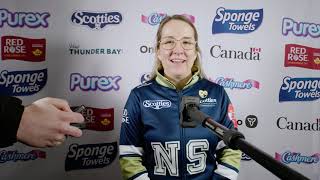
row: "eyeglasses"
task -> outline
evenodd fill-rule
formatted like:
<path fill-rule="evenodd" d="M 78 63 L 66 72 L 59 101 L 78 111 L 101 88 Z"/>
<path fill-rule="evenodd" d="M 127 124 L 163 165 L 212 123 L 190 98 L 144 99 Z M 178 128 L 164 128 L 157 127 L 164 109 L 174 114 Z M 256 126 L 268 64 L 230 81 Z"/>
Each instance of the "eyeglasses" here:
<path fill-rule="evenodd" d="M 176 46 L 177 42 L 180 42 L 181 45 L 184 50 L 189 50 L 194 49 L 197 42 L 191 39 L 181 38 L 183 39 L 178 40 L 174 38 L 166 38 L 159 41 L 159 42 L 162 48 L 169 50 L 173 49 Z"/>

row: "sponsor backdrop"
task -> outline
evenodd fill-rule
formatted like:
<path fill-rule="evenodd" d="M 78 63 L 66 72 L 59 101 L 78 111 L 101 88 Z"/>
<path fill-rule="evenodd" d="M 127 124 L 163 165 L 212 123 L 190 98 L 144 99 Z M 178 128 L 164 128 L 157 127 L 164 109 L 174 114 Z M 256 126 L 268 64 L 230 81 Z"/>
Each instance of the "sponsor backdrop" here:
<path fill-rule="evenodd" d="M 1 49 L 0 74 L 0 94 L 22 97 L 25 105 L 44 96 L 60 97 L 68 100 L 73 108 L 82 104 L 88 108 L 82 112 L 87 122 L 83 135 L 80 139 L 68 137 L 65 143 L 60 147 L 40 149 L 29 147 L 19 143 L 7 148 L 0 149 L 0 179 L 66 179 L 70 180 L 103 179 L 121 179 L 118 158 L 118 141 L 121 122 L 126 120 L 122 110 L 129 93 L 132 88 L 148 80 L 154 61 L 154 52 L 155 34 L 159 23 L 166 15 L 183 14 L 192 20 L 199 32 L 199 42 L 202 52 L 202 64 L 209 79 L 225 87 L 234 105 L 239 130 L 245 134 L 247 140 L 280 161 L 299 171 L 311 179 L 320 179 L 319 167 L 320 149 L 319 133 L 320 127 L 319 99 L 320 95 L 320 25 L 319 11 L 320 2 L 316 0 L 302 1 L 295 0 L 271 1 L 224 1 L 220 0 L 186 1 L 157 0 L 153 1 L 95 0 L 61 1 L 37 0 L 2 0 L 0 6 L 0 27 Z M 277 178 L 243 153 L 239 180 L 255 179 L 268 180 Z"/>

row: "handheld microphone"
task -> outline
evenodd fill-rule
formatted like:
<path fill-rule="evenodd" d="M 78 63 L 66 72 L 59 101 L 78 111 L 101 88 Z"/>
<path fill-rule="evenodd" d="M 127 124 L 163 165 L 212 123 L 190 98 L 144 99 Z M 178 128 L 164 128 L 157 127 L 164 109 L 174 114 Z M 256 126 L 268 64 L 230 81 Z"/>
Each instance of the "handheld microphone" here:
<path fill-rule="evenodd" d="M 187 128 L 192 128 L 197 126 L 197 124 L 201 124 L 204 127 L 206 127 L 210 129 L 220 138 L 224 141 L 226 145 L 233 149 L 237 149 L 239 148 L 235 147 L 231 141 L 236 138 L 244 138 L 244 135 L 234 129 L 229 129 L 221 124 L 213 120 L 211 117 L 204 113 L 199 110 L 200 109 L 199 107 L 200 101 L 199 97 L 187 96 L 183 96 L 182 99 L 180 107 L 180 123 L 182 127 Z"/>

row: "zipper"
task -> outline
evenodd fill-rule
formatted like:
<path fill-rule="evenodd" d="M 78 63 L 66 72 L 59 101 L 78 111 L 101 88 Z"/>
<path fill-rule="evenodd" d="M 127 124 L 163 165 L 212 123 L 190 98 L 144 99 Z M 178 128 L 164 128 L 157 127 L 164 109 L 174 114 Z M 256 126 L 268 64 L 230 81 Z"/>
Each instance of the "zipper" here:
<path fill-rule="evenodd" d="M 186 164 L 185 153 L 186 155 L 185 148 L 185 129 L 182 127 L 180 127 L 180 144 L 181 152 L 179 156 L 180 156 L 181 163 L 180 164 L 181 166 L 185 166 Z M 178 98 L 179 100 L 178 105 L 179 121 L 179 127 L 180 125 L 180 117 L 181 119 L 180 108 L 181 108 L 180 105 L 182 100 L 182 96 L 183 96 L 182 90 L 177 90 Z M 181 176 L 183 180 L 186 180 L 186 167 L 179 167 L 179 171 L 181 172 Z"/>

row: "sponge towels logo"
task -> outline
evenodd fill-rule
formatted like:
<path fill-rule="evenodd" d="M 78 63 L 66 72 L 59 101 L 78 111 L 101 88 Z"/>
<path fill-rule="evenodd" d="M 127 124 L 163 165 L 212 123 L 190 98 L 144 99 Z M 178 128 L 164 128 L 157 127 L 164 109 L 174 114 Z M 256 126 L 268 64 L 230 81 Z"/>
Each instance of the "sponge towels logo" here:
<path fill-rule="evenodd" d="M 279 96 L 279 102 L 290 101 L 311 101 L 316 100 L 320 98 L 320 78 L 296 78 L 286 77 L 283 79 L 283 83 L 280 89 Z"/>
<path fill-rule="evenodd" d="M 45 85 L 47 81 L 47 69 L 42 69 L 44 70 L 26 71 L 12 71 L 10 72 L 6 70 L 1 71 L 0 74 L 0 94 L 4 95 L 15 96 L 25 96 L 32 95 L 40 91 Z"/>
<path fill-rule="evenodd" d="M 225 33 L 232 33 L 243 34 L 252 32 L 259 28 L 262 22 L 263 16 L 263 9 L 259 9 L 239 10 L 226 9 L 223 7 L 221 7 L 217 9 L 215 18 L 214 18 L 212 26 L 212 34 Z"/>

